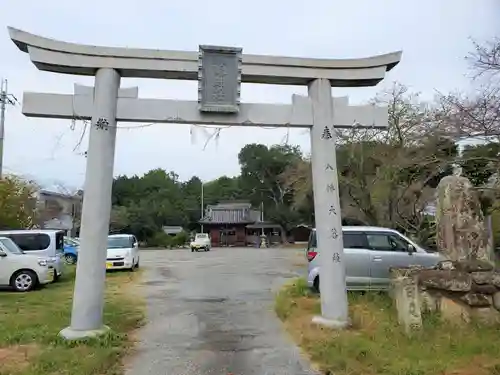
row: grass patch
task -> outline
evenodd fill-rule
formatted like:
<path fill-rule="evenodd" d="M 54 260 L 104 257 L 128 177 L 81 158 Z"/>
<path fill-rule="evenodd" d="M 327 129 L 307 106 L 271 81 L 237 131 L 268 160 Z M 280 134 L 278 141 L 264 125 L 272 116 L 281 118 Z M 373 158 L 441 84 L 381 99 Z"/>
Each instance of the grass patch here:
<path fill-rule="evenodd" d="M 137 294 L 136 285 L 141 273 L 115 272 L 107 274 L 106 302 L 104 316 L 104 323 L 111 327 L 111 332 L 99 338 L 72 342 L 68 342 L 58 337 L 58 332 L 69 324 L 74 282 L 74 268 L 67 267 L 68 272 L 60 281 L 35 291 L 27 293 L 0 292 L 0 375 L 84 375 L 101 374 L 114 375 L 122 373 L 121 362 L 122 357 L 132 346 L 133 342 L 129 334 L 141 325 L 144 319 L 144 306 Z"/>
<path fill-rule="evenodd" d="M 500 375 L 500 327 L 485 327 L 477 325 L 457 326 L 441 321 L 438 316 L 425 316 L 423 329 L 411 337 L 405 335 L 402 328 L 398 326 L 396 312 L 389 297 L 385 294 L 371 293 L 360 294 L 350 293 L 349 298 L 352 328 L 342 331 L 335 331 L 311 324 L 312 316 L 320 313 L 320 302 L 318 296 L 311 293 L 303 279 L 298 279 L 286 286 L 276 295 L 275 311 L 291 335 L 323 373 L 342 375 Z"/>

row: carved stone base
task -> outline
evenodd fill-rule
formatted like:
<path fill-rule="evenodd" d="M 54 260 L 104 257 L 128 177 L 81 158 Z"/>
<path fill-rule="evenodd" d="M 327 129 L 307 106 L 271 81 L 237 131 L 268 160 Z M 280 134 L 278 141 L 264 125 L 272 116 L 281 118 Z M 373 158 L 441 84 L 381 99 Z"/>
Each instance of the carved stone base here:
<path fill-rule="evenodd" d="M 406 268 L 391 269 L 391 296 L 395 302 L 400 323 L 408 333 L 411 328 L 419 327 L 422 322 L 421 312 L 439 312 L 443 319 L 456 323 L 466 323 L 476 320 L 484 324 L 493 324 L 500 323 L 500 271 L 494 269 L 492 265 L 487 262 L 479 260 L 466 260 L 457 262 L 447 261 L 442 262 L 433 268 L 425 269 L 412 267 Z M 418 304 L 418 309 L 414 308 Z"/>
<path fill-rule="evenodd" d="M 407 334 L 420 329 L 422 325 L 420 296 L 418 288 L 417 279 L 413 272 L 403 273 L 398 273 L 396 277 L 392 279 L 392 294 L 395 301 L 398 314 L 398 322 L 404 327 Z"/>
<path fill-rule="evenodd" d="M 314 316 L 312 320 L 313 324 L 321 325 L 329 328 L 338 329 L 344 329 L 349 327 L 350 326 L 350 322 L 349 321 L 345 321 L 333 320 L 325 318 L 321 316 Z"/>
<path fill-rule="evenodd" d="M 101 329 L 93 330 L 84 330 L 86 331 L 73 330 L 70 326 L 60 331 L 59 335 L 67 340 L 80 340 L 84 339 L 97 337 L 107 333 L 110 329 L 109 327 L 104 325 Z"/>

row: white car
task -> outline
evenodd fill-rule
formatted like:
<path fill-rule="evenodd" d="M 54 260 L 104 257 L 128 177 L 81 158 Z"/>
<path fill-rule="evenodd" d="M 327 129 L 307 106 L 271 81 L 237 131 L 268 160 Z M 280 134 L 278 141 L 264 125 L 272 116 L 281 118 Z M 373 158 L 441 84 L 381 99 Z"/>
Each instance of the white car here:
<path fill-rule="evenodd" d="M 206 233 L 197 233 L 195 236 L 194 241 L 190 242 L 190 247 L 192 252 L 197 251 L 197 252 L 201 250 L 206 251 L 210 251 L 211 247 L 211 243 L 209 235 Z"/>
<path fill-rule="evenodd" d="M 54 278 L 54 262 L 48 258 L 44 258 L 24 253 L 10 238 L 4 237 L 0 237 L 0 286 L 10 286 L 15 290 L 19 292 L 26 292 L 31 290 L 41 284 L 46 284 L 52 282 Z"/>
<path fill-rule="evenodd" d="M 135 236 L 130 234 L 117 234 L 108 236 L 108 243 L 106 265 L 106 270 L 119 269 L 125 269 L 134 270 L 139 268 L 139 255 L 138 242 Z"/>

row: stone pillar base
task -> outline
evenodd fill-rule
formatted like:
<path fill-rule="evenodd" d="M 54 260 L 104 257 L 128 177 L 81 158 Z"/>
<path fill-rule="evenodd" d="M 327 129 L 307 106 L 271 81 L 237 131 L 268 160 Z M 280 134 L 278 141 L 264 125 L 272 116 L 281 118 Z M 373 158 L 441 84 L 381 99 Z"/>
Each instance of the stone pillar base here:
<path fill-rule="evenodd" d="M 67 340 L 77 340 L 90 338 L 94 338 L 102 335 L 110 331 L 110 327 L 103 325 L 100 329 L 92 330 L 75 330 L 70 327 L 68 327 L 60 331 L 59 335 Z"/>
<path fill-rule="evenodd" d="M 351 325 L 349 321 L 344 321 L 328 319 L 321 316 L 314 316 L 312 320 L 312 323 L 330 328 L 337 329 L 339 330 L 347 328 Z"/>

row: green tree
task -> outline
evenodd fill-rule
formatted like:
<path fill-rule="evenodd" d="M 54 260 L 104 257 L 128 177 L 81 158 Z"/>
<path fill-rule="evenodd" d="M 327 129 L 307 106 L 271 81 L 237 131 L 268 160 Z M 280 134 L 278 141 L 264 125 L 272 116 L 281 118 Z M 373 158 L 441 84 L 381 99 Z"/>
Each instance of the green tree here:
<path fill-rule="evenodd" d="M 302 157 L 299 146 L 281 145 L 277 145 L 269 147 L 258 144 L 249 144 L 242 148 L 238 156 L 241 169 L 241 174 L 240 181 L 243 192 L 251 201 L 254 206 L 258 207 L 262 203 L 264 207 L 266 221 L 272 221 L 280 225 L 283 229 L 282 234 L 284 242 L 286 240 L 286 232 L 301 221 L 301 214 L 293 204 L 293 198 L 294 194 L 293 189 L 284 182 L 280 177 L 290 165 L 297 163 Z"/>
<path fill-rule="evenodd" d="M 172 172 L 168 173 L 161 169 L 154 169 L 141 176 L 120 176 L 114 180 L 113 193 L 112 230 L 118 225 L 121 231 L 128 231 L 134 234 L 141 240 L 145 240 L 161 230 L 164 225 L 186 225 L 189 220 L 187 212 L 184 206 L 184 196 L 182 190 L 182 184 L 176 174 Z"/>
<path fill-rule="evenodd" d="M 469 145 L 465 147 L 460 158 L 459 162 L 462 168 L 462 174 L 467 177 L 478 190 L 483 212 L 486 215 L 499 208 L 495 203 L 500 197 L 500 191 L 498 181 L 498 176 L 500 176 L 500 143 L 496 142 L 488 142 L 490 143 L 475 145 Z"/>
<path fill-rule="evenodd" d="M 214 180 L 204 183 L 204 199 L 205 205 L 218 203 L 220 201 L 228 201 L 235 200 L 246 199 L 241 179 L 239 176 L 235 177 L 222 176 Z"/>
<path fill-rule="evenodd" d="M 112 207 L 110 218 L 110 233 L 119 233 L 130 227 L 130 220 L 129 213 L 127 207 L 116 205 Z"/>
<path fill-rule="evenodd" d="M 193 176 L 187 181 L 181 184 L 181 190 L 183 198 L 184 204 L 184 208 L 187 218 L 187 228 L 194 230 L 200 225 L 198 223 L 202 215 L 201 203 L 202 187 L 202 182 L 199 177 Z"/>
<path fill-rule="evenodd" d="M 25 229 L 30 228 L 36 223 L 36 192 L 38 188 L 33 182 L 24 180 L 18 177 L 12 175 L 3 177 L 0 181 L 0 228 L 5 229 Z"/>
<path fill-rule="evenodd" d="M 337 163 L 339 174 L 339 190 L 342 210 L 344 218 L 358 219 L 370 225 L 386 226 L 399 229 L 411 235 L 429 237 L 428 231 L 424 229 L 429 227 L 425 212 L 427 205 L 433 201 L 433 187 L 444 173 L 449 171 L 457 150 L 453 143 L 437 135 L 435 128 L 431 121 L 431 113 L 417 95 L 411 92 L 403 85 L 395 83 L 391 89 L 378 95 L 372 103 L 387 106 L 389 114 L 388 130 L 355 129 L 338 132 Z M 294 191 L 294 200 L 297 207 L 304 206 L 312 204 L 312 182 L 309 159 L 301 159 L 287 169 L 282 177 Z"/>
<path fill-rule="evenodd" d="M 500 143 L 494 142 L 476 145 L 471 145 L 465 146 L 460 159 L 460 164 L 462 168 L 462 174 L 471 180 L 474 186 L 484 186 L 488 184 L 493 176 L 498 173 L 500 154 Z"/>

